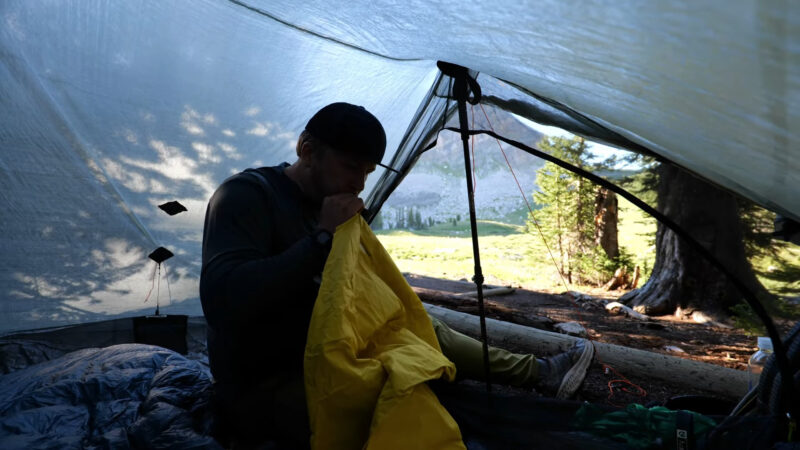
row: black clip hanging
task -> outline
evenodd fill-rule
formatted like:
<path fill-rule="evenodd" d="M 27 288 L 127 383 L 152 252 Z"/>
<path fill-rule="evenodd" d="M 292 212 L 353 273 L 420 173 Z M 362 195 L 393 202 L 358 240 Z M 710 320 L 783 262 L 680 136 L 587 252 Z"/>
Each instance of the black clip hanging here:
<path fill-rule="evenodd" d="M 171 201 L 157 206 L 169 215 L 172 216 L 188 210 L 186 207 L 177 201 Z"/>
<path fill-rule="evenodd" d="M 451 77 L 454 81 L 453 88 L 451 94 L 458 102 L 468 102 L 473 105 L 480 103 L 482 97 L 481 90 L 476 78 L 471 75 L 469 70 L 465 67 L 441 61 L 437 61 L 437 66 L 443 74 Z M 467 130 L 467 127 L 462 127 L 462 135 L 464 130 Z M 468 97 L 471 92 L 473 97 Z M 464 114 L 464 120 L 466 120 L 466 114 Z M 461 117 L 461 111 L 459 110 L 460 119 Z"/>
<path fill-rule="evenodd" d="M 154 277 L 158 277 L 159 292 L 160 290 L 160 278 L 161 266 L 163 262 L 175 255 L 170 251 L 163 247 L 159 247 L 149 254 L 148 257 L 156 263 L 157 267 L 157 276 L 154 270 Z M 159 296 L 157 291 L 156 309 L 155 316 L 159 316 L 160 313 L 159 308 Z M 150 292 L 144 302 L 146 302 L 152 292 L 152 287 Z"/>
<path fill-rule="evenodd" d="M 185 355 L 188 351 L 187 339 L 188 321 L 188 315 L 160 315 L 160 289 L 161 269 L 163 262 L 175 255 L 171 251 L 163 247 L 158 247 L 147 256 L 156 263 L 153 273 L 152 286 L 144 301 L 147 302 L 156 284 L 156 277 L 158 277 L 158 283 L 155 315 L 133 317 L 134 342 L 164 347 Z M 171 216 L 187 211 L 186 207 L 176 201 L 170 201 L 158 206 L 162 211 Z M 164 266 L 165 276 L 169 290 L 169 278 L 166 272 L 166 266 Z M 169 297 L 171 302 L 171 291 Z"/>

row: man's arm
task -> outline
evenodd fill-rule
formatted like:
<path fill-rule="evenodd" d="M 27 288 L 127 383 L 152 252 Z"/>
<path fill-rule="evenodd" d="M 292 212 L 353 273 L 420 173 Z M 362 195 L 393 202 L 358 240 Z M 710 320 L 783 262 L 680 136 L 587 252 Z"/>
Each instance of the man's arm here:
<path fill-rule="evenodd" d="M 327 249 L 316 243 L 312 235 L 301 239 L 281 253 L 273 254 L 272 239 L 277 218 L 272 204 L 273 198 L 265 198 L 265 194 L 260 187 L 242 180 L 233 180 L 222 185 L 210 200 L 205 223 L 203 247 L 203 265 L 200 288 L 204 311 L 211 325 L 217 327 L 222 320 L 237 323 L 239 319 L 268 312 L 280 315 L 284 309 L 297 308 L 291 302 L 292 296 L 283 294 L 295 286 L 313 282 L 313 277 L 321 271 L 327 257 Z M 268 302 L 268 298 L 280 298 L 288 301 Z"/>

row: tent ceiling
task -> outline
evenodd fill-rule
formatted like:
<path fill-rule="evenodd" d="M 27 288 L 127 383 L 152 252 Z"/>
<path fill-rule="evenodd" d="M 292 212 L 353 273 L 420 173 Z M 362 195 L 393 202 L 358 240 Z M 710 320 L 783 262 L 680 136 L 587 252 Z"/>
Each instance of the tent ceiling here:
<path fill-rule="evenodd" d="M 689 0 L 667 2 L 550 0 L 530 2 L 429 2 L 421 0 L 406 2 L 354 1 L 346 8 L 330 8 L 327 1 L 311 1 L 298 5 L 290 1 L 254 0 L 246 2 L 275 17 L 321 35 L 391 57 L 448 61 L 503 79 L 572 108 L 630 139 L 709 179 L 773 209 L 800 219 L 800 133 L 800 11 L 787 0 L 768 2 L 741 0 L 729 2 L 698 2 Z"/>
<path fill-rule="evenodd" d="M 323 2 L 205 0 L 169 2 L 68 1 L 47 3 L 7 0 L 0 7 L 0 163 L 0 331 L 84 321 L 154 308 L 142 302 L 151 286 L 152 265 L 145 256 L 161 244 L 177 254 L 169 262 L 172 304 L 162 311 L 198 313 L 197 287 L 203 214 L 207 200 L 217 183 L 243 167 L 292 160 L 294 140 L 310 115 L 329 101 L 346 100 L 366 106 L 385 124 L 390 148 L 383 162 L 389 162 L 436 77 L 435 60 L 453 62 L 509 82 L 568 107 L 719 184 L 800 219 L 800 144 L 797 131 L 800 127 L 800 13 L 787 2 L 732 1 L 709 6 L 695 2 L 574 1 L 502 2 L 349 2 L 346 9 Z M 190 210 L 173 218 L 156 209 L 158 204 L 177 199 Z"/>

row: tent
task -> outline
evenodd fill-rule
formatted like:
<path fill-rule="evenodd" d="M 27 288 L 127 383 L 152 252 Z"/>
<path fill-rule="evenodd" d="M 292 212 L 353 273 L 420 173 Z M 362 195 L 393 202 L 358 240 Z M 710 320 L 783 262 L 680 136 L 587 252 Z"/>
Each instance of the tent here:
<path fill-rule="evenodd" d="M 202 223 L 206 202 L 217 185 L 228 176 L 247 167 L 292 161 L 294 141 L 313 111 L 340 99 L 365 106 L 383 122 L 389 143 L 383 163 L 395 170 L 378 169 L 365 190 L 368 210 L 376 211 L 445 128 L 458 128 L 457 103 L 447 95 L 449 80 L 435 64 L 444 60 L 471 69 L 482 89 L 482 104 L 494 115 L 513 114 L 622 148 L 654 155 L 790 218 L 800 220 L 800 101 L 800 11 L 787 0 L 715 2 L 552 1 L 522 2 L 350 2 L 345 6 L 319 1 L 212 0 L 165 2 L 62 1 L 38 2 L 7 0 L 0 5 L 0 232 L 0 329 L 2 333 L 83 323 L 151 313 L 158 297 L 162 313 L 201 315 L 198 293 Z M 175 254 L 158 273 L 147 255 L 161 245 Z M 157 206 L 176 199 L 189 210 L 171 217 Z"/>

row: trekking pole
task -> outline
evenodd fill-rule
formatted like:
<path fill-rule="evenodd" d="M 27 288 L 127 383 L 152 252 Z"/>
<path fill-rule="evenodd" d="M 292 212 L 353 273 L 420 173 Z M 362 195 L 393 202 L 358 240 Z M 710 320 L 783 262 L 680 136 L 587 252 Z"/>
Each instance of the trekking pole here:
<path fill-rule="evenodd" d="M 453 79 L 452 94 L 457 101 L 460 127 L 460 133 L 463 145 L 464 161 L 466 177 L 474 262 L 474 275 L 473 279 L 477 288 L 479 319 L 480 318 L 481 339 L 483 346 L 483 355 L 484 371 L 487 393 L 491 392 L 490 370 L 483 290 L 483 284 L 484 280 L 480 260 L 476 214 L 474 200 L 474 191 L 471 166 L 469 155 L 469 142 L 470 138 L 466 104 L 471 90 L 473 94 L 472 104 L 477 104 L 480 100 L 481 92 L 476 80 L 469 76 L 468 68 L 440 61 L 436 64 L 442 72 Z"/>

